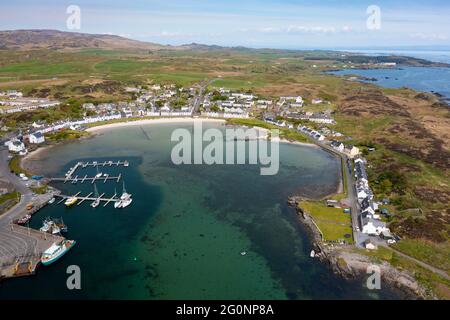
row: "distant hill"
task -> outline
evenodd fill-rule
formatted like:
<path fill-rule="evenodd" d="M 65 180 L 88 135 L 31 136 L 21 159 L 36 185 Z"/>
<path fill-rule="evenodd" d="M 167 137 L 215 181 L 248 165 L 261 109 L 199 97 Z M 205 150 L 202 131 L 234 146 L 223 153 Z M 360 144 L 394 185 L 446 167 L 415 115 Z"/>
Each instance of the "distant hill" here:
<path fill-rule="evenodd" d="M 14 30 L 10 31 L 0 31 L 0 49 L 14 49 L 19 50 L 42 49 L 52 49 L 56 50 L 67 49 L 89 48 L 110 49 L 127 49 L 154 50 L 169 49 L 173 47 L 133 40 L 114 35 L 96 34 L 90 34 L 71 32 L 65 32 L 54 30 Z"/>

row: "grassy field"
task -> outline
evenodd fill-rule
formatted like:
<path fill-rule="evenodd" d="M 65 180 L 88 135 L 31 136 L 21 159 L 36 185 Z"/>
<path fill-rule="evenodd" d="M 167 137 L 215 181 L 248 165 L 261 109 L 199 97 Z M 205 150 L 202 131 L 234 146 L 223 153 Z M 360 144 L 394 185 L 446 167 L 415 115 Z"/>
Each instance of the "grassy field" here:
<path fill-rule="evenodd" d="M 415 239 L 404 239 L 394 245 L 396 249 L 413 257 L 417 259 L 425 262 L 438 268 L 450 273 L 450 247 L 446 244 L 437 244 L 430 241 L 421 240 Z"/>
<path fill-rule="evenodd" d="M 351 226 L 351 218 L 349 214 L 345 214 L 342 208 L 336 208 L 328 207 L 324 201 L 301 201 L 298 206 L 312 217 L 321 231 L 324 237 L 324 241 L 345 241 L 348 243 L 353 243 L 353 238 L 351 237 L 353 233 Z M 349 234 L 351 238 L 347 238 Z"/>
<path fill-rule="evenodd" d="M 47 133 L 46 138 L 48 141 L 57 142 L 75 140 L 85 136 L 89 134 L 88 133 L 81 131 L 72 130 L 66 129 L 64 129 L 57 132 L 48 134 Z"/>
<path fill-rule="evenodd" d="M 352 249 L 357 253 L 368 256 L 378 263 L 385 261 L 400 270 L 405 270 L 413 274 L 417 281 L 429 290 L 429 294 L 434 293 L 438 298 L 447 300 L 450 299 L 450 281 L 424 268 L 408 259 L 404 258 L 388 248 L 382 247 L 377 250 Z"/>
<path fill-rule="evenodd" d="M 234 125 L 239 125 L 253 127 L 259 127 L 271 130 L 272 129 L 278 129 L 280 132 L 280 138 L 285 139 L 291 141 L 296 141 L 306 143 L 310 142 L 308 138 L 301 134 L 295 131 L 285 128 L 281 128 L 275 125 L 269 124 L 264 121 L 256 119 L 229 119 L 226 123 Z"/>
<path fill-rule="evenodd" d="M 13 192 L 11 193 L 5 194 L 0 196 L 0 215 L 7 211 L 10 207 L 11 208 L 19 202 L 20 197 L 20 193 L 18 192 Z"/>
<path fill-rule="evenodd" d="M 21 157 L 17 155 L 10 160 L 9 165 L 10 170 L 16 174 L 16 175 L 20 175 L 18 174 L 23 173 L 29 177 L 32 176 L 27 171 L 22 169 L 20 165 L 21 159 Z"/>

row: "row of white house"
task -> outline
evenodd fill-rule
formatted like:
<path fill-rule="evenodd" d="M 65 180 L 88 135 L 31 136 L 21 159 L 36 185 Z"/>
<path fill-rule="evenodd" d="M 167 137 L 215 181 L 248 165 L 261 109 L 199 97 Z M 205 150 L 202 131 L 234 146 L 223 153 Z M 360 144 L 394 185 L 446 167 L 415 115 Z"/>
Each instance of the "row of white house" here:
<path fill-rule="evenodd" d="M 360 217 L 362 228 L 362 233 L 373 236 L 379 236 L 382 234 L 390 234 L 390 230 L 386 227 L 386 223 L 380 220 L 380 215 L 376 213 L 378 209 L 378 205 L 373 200 L 374 196 L 369 184 L 368 178 L 365 166 L 365 161 L 361 158 L 356 158 L 354 161 L 354 169 L 356 181 L 356 187 L 357 197 L 360 208 Z"/>
<path fill-rule="evenodd" d="M 22 98 L 14 100 L 0 100 L 0 105 L 6 106 L 5 108 L 1 108 L 0 111 L 1 114 L 8 114 L 29 111 L 39 109 L 45 109 L 57 106 L 61 103 L 57 101 L 53 101 L 46 99 Z"/>
<path fill-rule="evenodd" d="M 313 129 L 303 125 L 299 125 L 298 127 L 298 131 L 308 135 L 314 139 L 318 140 L 319 141 L 323 141 L 325 140 L 325 136 Z"/>
<path fill-rule="evenodd" d="M 330 145 L 331 145 L 332 148 L 339 152 L 343 153 L 347 155 L 351 158 L 353 158 L 359 155 L 360 153 L 360 149 L 357 147 L 350 144 L 345 144 L 339 141 L 331 141 Z"/>
<path fill-rule="evenodd" d="M 19 98 L 23 97 L 23 93 L 19 91 L 15 90 L 9 90 L 7 91 L 0 91 L 0 96 L 6 96 L 13 99 L 15 98 Z"/>
<path fill-rule="evenodd" d="M 246 112 L 238 113 L 230 111 L 226 112 L 218 112 L 208 111 L 206 112 L 202 112 L 201 115 L 206 117 L 213 118 L 225 118 L 229 119 L 234 118 L 239 118 L 244 119 L 249 118 L 249 114 Z"/>

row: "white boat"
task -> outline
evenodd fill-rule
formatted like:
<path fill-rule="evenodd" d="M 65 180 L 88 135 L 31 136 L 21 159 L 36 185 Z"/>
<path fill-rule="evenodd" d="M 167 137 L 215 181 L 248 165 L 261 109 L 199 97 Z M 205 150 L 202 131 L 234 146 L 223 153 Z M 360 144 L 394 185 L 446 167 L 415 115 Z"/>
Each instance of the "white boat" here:
<path fill-rule="evenodd" d="M 100 203 L 100 198 L 97 187 L 96 186 L 95 184 L 94 187 L 94 196 L 96 200 L 95 201 L 91 203 L 91 207 L 94 208 L 98 207 Z"/>
<path fill-rule="evenodd" d="M 48 203 L 51 204 L 52 204 L 57 200 L 53 197 L 54 198 L 50 199 Z"/>
<path fill-rule="evenodd" d="M 117 209 L 122 207 L 122 200 L 117 200 L 114 204 L 114 208 L 115 208 Z"/>
<path fill-rule="evenodd" d="M 95 201 L 91 203 L 91 207 L 94 208 L 98 207 L 100 205 L 100 201 L 101 200 L 97 199 Z"/>
<path fill-rule="evenodd" d="M 41 226 L 40 231 L 42 232 L 54 234 L 59 234 L 61 233 L 61 229 L 55 222 L 48 218 L 44 221 L 42 228 Z"/>
<path fill-rule="evenodd" d="M 119 208 L 125 208 L 129 206 L 130 204 L 131 206 L 132 200 L 133 202 L 132 198 L 129 198 L 121 201 L 122 203 L 121 207 Z"/>
<path fill-rule="evenodd" d="M 128 167 L 129 166 L 129 162 L 128 161 L 124 161 L 124 167 Z"/>
<path fill-rule="evenodd" d="M 45 232 L 45 233 L 49 232 L 50 228 L 50 226 L 45 220 L 44 223 L 42 227 L 40 229 L 41 232 Z"/>
<path fill-rule="evenodd" d="M 45 250 L 41 257 L 41 261 L 43 265 L 49 265 L 53 263 L 59 259 L 66 253 L 75 245 L 76 241 L 74 240 L 64 240 L 59 243 L 53 243 L 53 244 L 49 249 Z"/>
<path fill-rule="evenodd" d="M 120 198 L 122 200 L 126 200 L 130 198 L 131 198 L 131 194 L 127 193 L 126 189 L 125 188 L 125 182 L 123 182 L 123 192 Z"/>

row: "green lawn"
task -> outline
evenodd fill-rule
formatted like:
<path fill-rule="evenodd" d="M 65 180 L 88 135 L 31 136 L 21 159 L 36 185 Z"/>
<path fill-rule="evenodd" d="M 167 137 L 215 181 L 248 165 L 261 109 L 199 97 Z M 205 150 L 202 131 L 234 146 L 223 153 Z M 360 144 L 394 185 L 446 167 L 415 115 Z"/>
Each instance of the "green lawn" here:
<path fill-rule="evenodd" d="M 352 242 L 353 238 L 345 239 L 346 234 L 353 234 L 351 226 L 351 218 L 349 214 L 345 214 L 342 208 L 334 208 L 328 207 L 324 201 L 302 201 L 299 205 L 299 207 L 311 216 L 314 220 L 322 232 L 325 241 L 335 241 L 344 240 L 348 242 Z"/>

